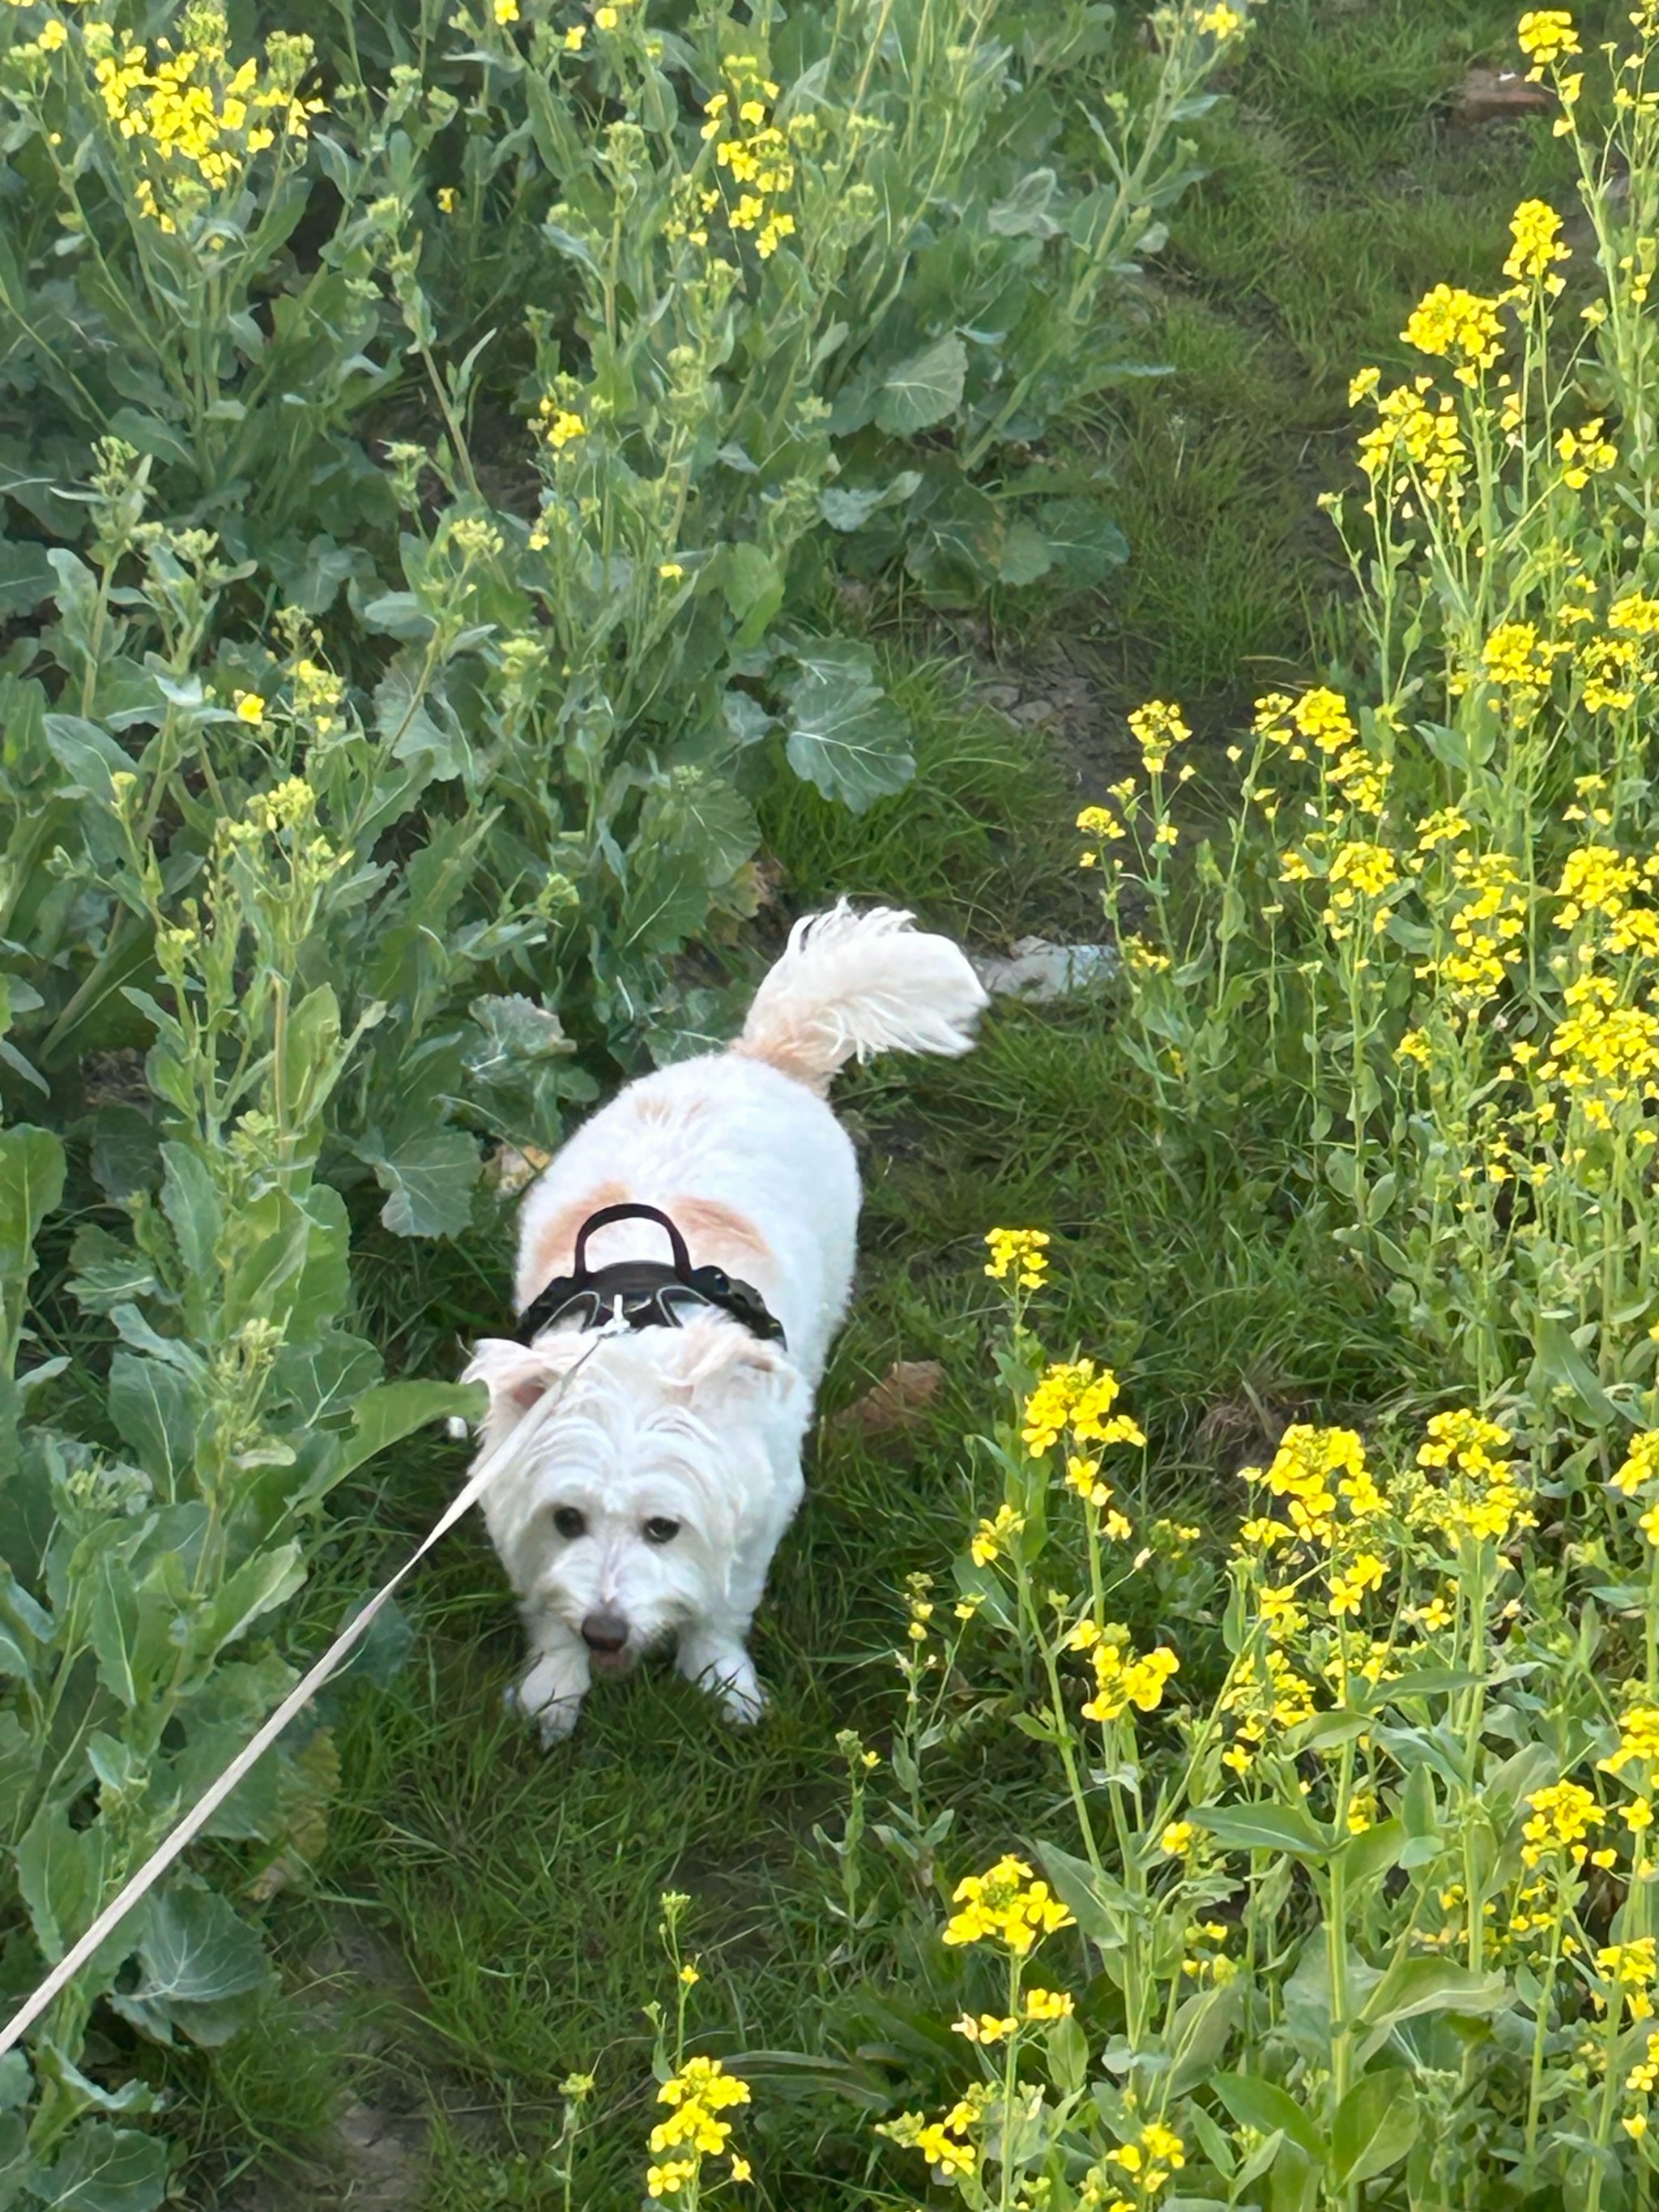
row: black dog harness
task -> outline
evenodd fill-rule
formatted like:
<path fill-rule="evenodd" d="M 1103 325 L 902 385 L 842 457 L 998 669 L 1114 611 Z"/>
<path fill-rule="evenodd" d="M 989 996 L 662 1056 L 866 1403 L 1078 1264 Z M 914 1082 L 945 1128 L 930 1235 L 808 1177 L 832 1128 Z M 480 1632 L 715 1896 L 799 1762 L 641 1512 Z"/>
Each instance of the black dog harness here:
<path fill-rule="evenodd" d="M 786 1345 L 785 1332 L 757 1290 L 711 1265 L 693 1268 L 685 1240 L 673 1220 L 660 1210 L 646 1204 L 627 1202 L 606 1206 L 587 1218 L 576 1236 L 573 1274 L 553 1279 L 522 1313 L 516 1333 L 518 1340 L 529 1345 L 554 1325 L 573 1322 L 579 1331 L 607 1333 L 656 1327 L 682 1327 L 684 1313 L 710 1308 L 727 1314 L 758 1339 Z M 592 1271 L 586 1267 L 586 1247 L 592 1231 L 630 1218 L 653 1221 L 667 1233 L 673 1262 L 626 1261 Z"/>

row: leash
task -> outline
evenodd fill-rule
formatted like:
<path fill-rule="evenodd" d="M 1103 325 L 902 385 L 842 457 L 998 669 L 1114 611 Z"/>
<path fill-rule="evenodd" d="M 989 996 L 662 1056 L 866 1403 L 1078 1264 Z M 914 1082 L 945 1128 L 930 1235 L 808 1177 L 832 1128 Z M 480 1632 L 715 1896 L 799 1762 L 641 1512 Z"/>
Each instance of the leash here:
<path fill-rule="evenodd" d="M 14 2047 L 180 1855 L 290 1722 L 333 1674 L 404 1580 L 478 1499 L 511 1451 L 526 1442 L 526 1431 L 539 1428 L 559 1403 L 577 1373 L 599 1346 L 597 1340 L 501 1442 L 478 1462 L 465 1485 L 404 1564 L 360 1609 L 187 1814 L 181 1819 L 33 1993 L 0 2029 L 0 2057 Z"/>

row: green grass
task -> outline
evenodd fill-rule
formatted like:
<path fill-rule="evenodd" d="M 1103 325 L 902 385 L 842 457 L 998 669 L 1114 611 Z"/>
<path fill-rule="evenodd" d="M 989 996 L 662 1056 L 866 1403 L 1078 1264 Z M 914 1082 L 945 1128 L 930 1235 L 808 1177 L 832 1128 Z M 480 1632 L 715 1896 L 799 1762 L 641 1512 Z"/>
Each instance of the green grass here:
<path fill-rule="evenodd" d="M 564 2075 L 592 2069 L 600 2081 L 574 2199 L 593 2212 L 636 2204 L 650 2098 L 645 2003 L 667 1991 L 654 1929 L 662 1889 L 690 1892 L 698 2033 L 727 2051 L 807 2051 L 919 2099 L 942 2062 L 867 1984 L 874 1962 L 826 1911 L 835 1869 L 813 1826 L 840 1832 L 842 1727 L 879 1743 L 894 1706 L 904 1575 L 945 1569 L 969 1506 L 972 1459 L 960 1439 L 985 1421 L 996 1301 L 981 1273 L 983 1230 L 993 1222 L 1042 1224 L 1054 1232 L 1054 1284 L 1042 1316 L 1051 1346 L 1109 1358 L 1153 1439 L 1145 1506 L 1224 1517 L 1256 1408 L 1316 1404 L 1333 1416 L 1386 1401 L 1410 1383 L 1393 1325 L 1337 1260 L 1267 1129 L 1196 1130 L 1178 1159 L 1159 1150 L 1103 1002 L 1056 1009 L 1000 1009 L 967 1061 L 872 1069 L 845 1084 L 839 1104 L 861 1146 L 867 1195 L 859 1298 L 823 1392 L 831 1417 L 901 1357 L 944 1361 L 947 1386 L 915 1434 L 884 1448 L 826 1428 L 757 1628 L 757 1656 L 776 1703 L 763 1729 L 738 1736 L 666 1671 L 593 1696 L 573 1743 L 543 1759 L 501 1706 L 520 1649 L 503 1580 L 477 1527 L 465 1528 L 417 1580 L 409 1662 L 385 1686 L 349 1686 L 335 1699 L 344 1789 L 314 1888 L 277 1912 L 290 1994 L 256 2047 L 176 2063 L 197 2118 L 190 2201 L 241 2204 L 226 2164 L 252 2153 L 283 2206 L 340 2203 L 356 2170 L 329 2166 L 322 2117 L 335 2084 L 405 2124 L 418 2180 L 386 2200 L 459 2212 L 562 2203 L 549 2157 Z M 1101 776 L 1119 744 L 1114 711 L 1154 690 L 1184 700 L 1201 732 L 1219 732 L 1252 690 L 1341 654 L 1334 538 L 1312 501 L 1346 465 L 1346 378 L 1362 361 L 1398 362 L 1398 330 L 1415 295 L 1437 278 L 1491 284 L 1514 202 L 1563 189 L 1561 150 L 1536 125 L 1464 129 L 1446 105 L 1470 61 L 1507 64 L 1512 11 L 1477 0 L 1273 0 L 1203 140 L 1211 179 L 1179 214 L 1171 254 L 1140 292 L 1139 352 L 1174 364 L 1170 378 L 1126 384 L 1073 438 L 1114 458 L 1133 560 L 1109 592 L 1079 609 L 994 608 L 992 634 L 1013 663 L 1060 641 L 1097 687 L 1101 717 L 1081 764 L 963 704 L 961 671 L 932 662 L 902 676 L 921 767 L 912 788 L 856 820 L 781 782 L 762 802 L 789 911 L 841 891 L 897 900 L 982 942 L 1099 927 L 1071 865 L 1072 782 Z M 760 2207 L 808 2212 L 912 2201 L 915 2175 L 875 2142 L 854 2101 L 773 2072 L 750 2121 Z M 501 1310 L 511 1233 L 506 1218 L 466 1246 L 412 1260 L 405 1245 L 372 1277 L 373 1322 L 400 1360 L 443 1373 Z M 342 1500 L 339 1553 L 311 1592 L 295 1647 L 308 1649 L 433 1517 L 461 1472 L 458 1449 L 429 1444 Z M 1040 1830 L 1048 1813 L 1020 1738 L 1003 1729 L 941 1747 L 941 1793 L 963 1808 L 945 1853 L 951 1868 Z M 918 1941 L 906 1967 L 919 2002 L 944 1967 Z"/>
<path fill-rule="evenodd" d="M 1167 379 L 1126 381 L 1083 433 L 1115 463 L 1118 511 L 1134 556 L 1084 629 L 1083 647 L 1105 700 L 1120 706 L 1152 695 L 1181 696 L 1198 715 L 1194 728 L 1218 727 L 1259 689 L 1342 654 L 1340 547 L 1315 498 L 1348 477 L 1354 433 L 1346 392 L 1358 365 L 1405 372 L 1408 356 L 1399 335 L 1412 306 L 1433 281 L 1496 289 L 1514 205 L 1528 195 L 1573 204 L 1567 149 L 1538 121 L 1461 122 L 1456 97 L 1469 67 L 1516 68 L 1515 9 L 1495 0 L 1271 0 L 1232 70 L 1224 102 L 1200 127 L 1199 155 L 1210 174 L 1176 213 L 1171 246 L 1140 289 L 1135 351 L 1172 369 Z M 1590 39 L 1620 19 L 1611 8 L 1577 10 Z"/>

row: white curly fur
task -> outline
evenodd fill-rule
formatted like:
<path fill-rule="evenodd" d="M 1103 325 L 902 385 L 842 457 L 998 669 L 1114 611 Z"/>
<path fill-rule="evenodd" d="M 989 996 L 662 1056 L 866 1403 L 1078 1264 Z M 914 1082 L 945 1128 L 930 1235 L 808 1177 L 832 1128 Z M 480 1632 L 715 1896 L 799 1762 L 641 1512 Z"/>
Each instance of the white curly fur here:
<path fill-rule="evenodd" d="M 485 1494 L 484 1516 L 523 1610 L 532 1658 L 516 1698 L 550 1743 L 573 1728 L 593 1672 L 625 1674 L 646 1650 L 675 1644 L 680 1671 L 714 1689 L 730 1718 L 752 1720 L 765 1703 L 745 1643 L 773 1553 L 804 1492 L 799 1455 L 828 1350 L 850 1293 L 860 1191 L 853 1146 L 822 1097 L 845 1060 L 895 1048 L 954 1054 L 968 1050 L 986 996 L 961 950 L 890 908 L 856 915 L 845 903 L 800 923 L 757 994 L 741 1036 L 729 1051 L 672 1065 L 632 1084 L 567 1142 L 528 1195 L 522 1214 L 516 1292 L 521 1311 L 552 1277 L 572 1267 L 575 1232 L 591 1212 L 627 1200 L 653 1205 L 680 1224 L 695 1264 L 714 1263 L 758 1289 L 786 1331 L 787 1352 L 720 1316 L 603 1339 L 548 1420 L 528 1424 L 523 1457 L 509 1457 Z M 490 1389 L 481 1447 L 505 1439 L 592 1339 L 560 1330 L 529 1346 L 498 1339 L 478 1343 L 466 1373 Z M 662 1231 L 646 1222 L 620 1222 L 593 1234 L 588 1264 L 665 1255 Z"/>

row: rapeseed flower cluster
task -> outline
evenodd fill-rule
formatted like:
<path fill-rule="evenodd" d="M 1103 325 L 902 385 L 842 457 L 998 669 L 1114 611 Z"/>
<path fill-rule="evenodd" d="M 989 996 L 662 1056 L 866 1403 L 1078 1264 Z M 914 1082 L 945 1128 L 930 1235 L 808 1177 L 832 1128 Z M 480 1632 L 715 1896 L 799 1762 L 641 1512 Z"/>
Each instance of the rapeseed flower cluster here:
<path fill-rule="evenodd" d="M 1142 2193 L 1142 2202 L 1155 2196 L 1166 2186 L 1173 2172 L 1182 2170 L 1185 2163 L 1185 2146 L 1182 2138 L 1160 2123 L 1152 2123 L 1143 2127 L 1136 2136 L 1107 2154 L 1105 2163 L 1118 2168 Z"/>
<path fill-rule="evenodd" d="M 1128 726 L 1141 750 L 1143 763 L 1150 775 L 1160 775 L 1166 765 L 1173 748 L 1189 740 L 1192 734 L 1177 704 L 1156 699 L 1127 714 Z"/>
<path fill-rule="evenodd" d="M 1012 1278 L 1020 1289 L 1036 1291 L 1043 1285 L 1048 1265 L 1046 1251 L 1051 1242 L 1049 1233 L 1040 1230 L 994 1228 L 987 1233 L 984 1240 L 991 1255 L 985 1267 L 986 1275 L 999 1282 Z"/>
<path fill-rule="evenodd" d="M 1262 1485 L 1275 1498 L 1285 1501 L 1286 1526 L 1256 1520 L 1246 1522 L 1240 1534 L 1247 1547 L 1266 1548 L 1292 1535 L 1326 1550 L 1338 1543 L 1342 1530 L 1370 1521 L 1382 1510 L 1385 1502 L 1367 1468 L 1363 1443 L 1356 1431 L 1297 1424 L 1288 1427 L 1268 1468 L 1243 1469 L 1246 1481 Z"/>
<path fill-rule="evenodd" d="M 942 1941 L 957 1947 L 986 1942 L 1001 1944 L 1017 1958 L 1023 1959 L 1043 1936 L 1074 1923 L 1070 1911 L 1024 1861 L 1006 1855 L 983 1875 L 963 1877 L 952 1893 L 952 1901 L 959 1909 L 946 1921 Z"/>
<path fill-rule="evenodd" d="M 1127 1631 L 1115 1626 L 1091 1642 L 1091 1658 L 1096 1679 L 1095 1694 L 1082 1707 L 1083 1717 L 1103 1725 L 1122 1717 L 1132 1707 L 1149 1714 L 1160 1705 L 1168 1680 L 1180 1670 L 1178 1656 L 1166 1646 L 1160 1645 L 1143 1655 L 1136 1655 L 1129 1646 Z"/>
<path fill-rule="evenodd" d="M 1522 871 L 1513 856 L 1501 851 L 1475 852 L 1460 848 L 1451 854 L 1449 865 L 1456 898 L 1445 924 L 1452 949 L 1419 965 L 1416 976 L 1446 987 L 1445 998 L 1453 1007 L 1465 1013 L 1477 1012 L 1493 998 L 1523 952 L 1528 912 L 1527 893 Z"/>
<path fill-rule="evenodd" d="M 718 2058 L 694 2055 L 658 2088 L 657 2101 L 671 2108 L 668 2118 L 658 2123 L 649 2136 L 649 2149 L 655 2161 L 647 2170 L 647 2191 L 653 2199 L 675 2196 L 698 2176 L 703 2158 L 728 2157 L 732 2179 L 743 2182 L 750 2177 L 748 2161 L 729 2149 L 732 2124 L 720 2115 L 750 2103 L 750 2084 L 726 2072 Z"/>
<path fill-rule="evenodd" d="M 1655 1938 L 1647 1936 L 1600 1948 L 1595 1959 L 1604 1985 L 1591 1991 L 1592 2002 L 1599 2010 L 1620 2009 L 1626 2019 L 1635 2023 L 1653 2017 L 1655 2008 L 1650 1992 L 1659 1967 L 1656 1960 Z"/>
<path fill-rule="evenodd" d="M 1388 894 L 1402 881 L 1395 854 L 1390 847 L 1366 841 L 1352 841 L 1338 847 L 1332 855 L 1327 874 L 1328 900 L 1322 920 L 1338 941 L 1352 933 L 1356 914 L 1369 908 L 1369 928 L 1374 935 L 1386 927 L 1389 917 Z"/>
<path fill-rule="evenodd" d="M 968 2042 L 981 2045 L 991 2045 L 1015 2036 L 1024 2026 L 1042 2024 L 1074 2015 L 1074 2001 L 1070 1994 L 1034 1986 L 1021 1992 L 1021 2011 L 1006 2016 L 983 2013 L 976 2016 L 963 2014 L 952 2025 L 952 2031 Z"/>
<path fill-rule="evenodd" d="M 1522 1827 L 1522 1862 L 1528 1868 L 1535 1868 L 1547 1860 L 1564 1860 L 1575 1869 L 1583 1866 L 1589 1848 L 1583 1839 L 1603 1824 L 1605 1816 L 1592 1793 L 1579 1784 L 1565 1781 L 1540 1790 L 1526 1800 L 1529 1815 Z"/>
<path fill-rule="evenodd" d="M 1609 976 L 1588 974 L 1568 985 L 1563 994 L 1567 1012 L 1549 1036 L 1547 1056 L 1538 1066 L 1540 1079 L 1560 1083 L 1591 1127 L 1604 1131 L 1612 1127 L 1615 1110 L 1634 1100 L 1648 1104 L 1659 1098 L 1659 1017 L 1649 1008 L 1615 1004 L 1617 987 Z"/>
<path fill-rule="evenodd" d="M 537 428 L 552 452 L 557 455 L 587 435 L 588 425 L 582 415 L 559 397 L 550 394 L 544 396 L 539 404 Z"/>
<path fill-rule="evenodd" d="M 727 87 L 714 93 L 705 104 L 702 137 L 714 144 L 715 162 L 738 189 L 737 198 L 724 200 L 726 219 L 732 232 L 752 234 L 759 258 L 768 259 L 796 228 L 794 215 L 778 203 L 793 187 L 796 174 L 794 154 L 788 135 L 772 121 L 769 104 L 777 99 L 781 87 L 763 75 L 753 55 L 736 55 L 726 59 Z M 703 214 L 712 213 L 716 201 L 705 194 L 700 203 Z"/>
<path fill-rule="evenodd" d="M 1561 220 L 1555 210 L 1544 201 L 1528 200 L 1519 204 L 1510 222 L 1512 248 L 1504 265 L 1505 274 L 1520 283 L 1541 284 L 1549 298 L 1559 297 L 1565 281 L 1555 272 L 1558 265 L 1571 258 L 1569 250 L 1560 239 Z"/>
<path fill-rule="evenodd" d="M 1358 733 L 1345 698 L 1334 690 L 1316 686 L 1295 697 L 1274 691 L 1255 700 L 1252 731 L 1260 741 L 1285 750 L 1290 759 L 1301 763 L 1316 753 L 1328 757 L 1341 755 L 1357 741 Z"/>
<path fill-rule="evenodd" d="M 1375 515 L 1375 489 L 1378 485 L 1397 497 L 1413 491 L 1428 505 L 1444 502 L 1455 508 L 1471 462 L 1453 398 L 1435 389 L 1432 379 L 1424 375 L 1375 398 L 1377 423 L 1358 441 L 1358 465 L 1375 489 L 1366 514 Z M 1376 386 L 1357 379 L 1352 404 L 1375 394 Z"/>
<path fill-rule="evenodd" d="M 1519 21 L 1516 37 L 1522 52 L 1533 65 L 1528 75 L 1532 81 L 1538 81 L 1544 70 L 1561 60 L 1577 54 L 1581 49 L 1570 11 L 1557 9 L 1539 9 L 1524 11 Z"/>
<path fill-rule="evenodd" d="M 1406 1493 L 1405 1516 L 1413 1527 L 1438 1533 L 1453 1540 L 1502 1544 L 1516 1533 L 1535 1525 L 1513 1461 L 1503 1455 L 1512 1440 L 1509 1431 L 1469 1411 L 1460 1409 L 1432 1415 L 1426 1425 L 1426 1436 L 1416 1455 L 1416 1468 L 1440 1479 L 1411 1486 Z"/>
<path fill-rule="evenodd" d="M 1496 364 L 1502 350 L 1503 330 L 1498 301 L 1442 283 L 1437 284 L 1412 313 L 1401 336 L 1419 351 L 1449 361 L 1457 380 L 1474 386 L 1480 373 Z"/>
<path fill-rule="evenodd" d="M 220 197 L 240 189 L 253 158 L 283 141 L 305 141 L 311 118 L 326 111 L 321 100 L 302 97 L 300 88 L 315 58 L 312 40 L 301 34 L 276 31 L 266 40 L 264 69 L 253 58 L 233 66 L 228 58 L 226 16 L 217 0 L 193 0 L 180 19 L 179 48 L 163 36 L 149 46 L 115 31 L 100 20 L 88 22 L 82 36 L 106 118 L 143 163 L 133 191 L 139 210 L 167 234 Z"/>
<path fill-rule="evenodd" d="M 971 2139 L 990 2106 L 992 2093 L 984 2084 L 971 2084 L 955 2105 L 936 2120 L 928 2123 L 921 2113 L 905 2113 L 895 2121 L 878 2124 L 877 2131 L 903 2147 L 919 2150 L 938 2179 L 945 2183 L 976 2172 L 980 2156 Z"/>
<path fill-rule="evenodd" d="M 1633 1763 L 1647 1768 L 1650 1779 L 1659 1775 L 1659 1707 L 1646 1702 L 1632 1705 L 1622 1717 L 1620 1724 L 1620 1741 L 1614 1752 L 1598 1762 L 1598 1770 L 1619 1777 Z"/>
<path fill-rule="evenodd" d="M 1626 1457 L 1611 1479 L 1611 1486 L 1622 1496 L 1641 1504 L 1637 1526 L 1650 1545 L 1659 1550 L 1659 1431 L 1645 1431 L 1633 1438 Z"/>
<path fill-rule="evenodd" d="M 1317 1709 L 1313 1688 L 1285 1650 L 1271 1646 L 1259 1650 L 1252 1648 L 1240 1656 L 1218 1699 L 1217 1712 L 1232 1722 L 1232 1738 L 1221 1754 L 1222 1763 L 1241 1776 L 1249 1771 L 1258 1753 L 1273 1737 L 1311 1719 Z"/>
<path fill-rule="evenodd" d="M 1123 1443 L 1144 1447 L 1146 1437 L 1131 1417 L 1111 1413 L 1121 1389 L 1115 1376 L 1087 1358 L 1070 1363 L 1054 1363 L 1048 1367 L 1025 1401 L 1021 1434 L 1030 1456 L 1040 1459 L 1067 1430 L 1078 1443 L 1103 1446 Z"/>

